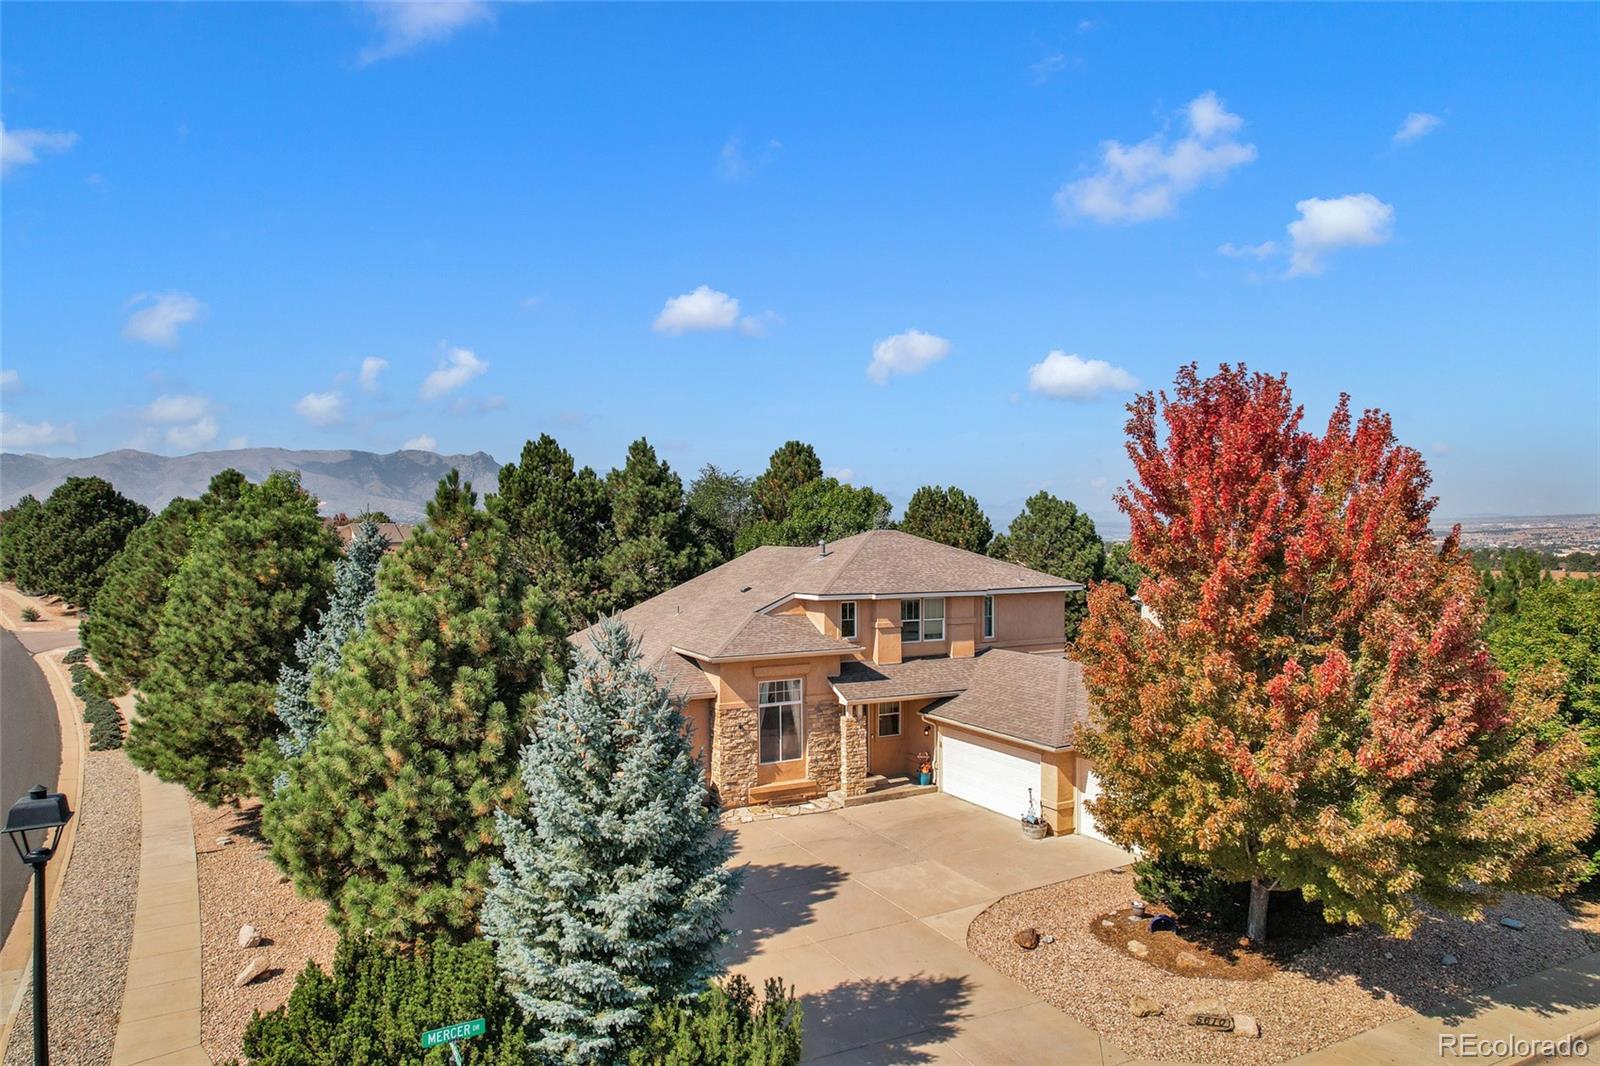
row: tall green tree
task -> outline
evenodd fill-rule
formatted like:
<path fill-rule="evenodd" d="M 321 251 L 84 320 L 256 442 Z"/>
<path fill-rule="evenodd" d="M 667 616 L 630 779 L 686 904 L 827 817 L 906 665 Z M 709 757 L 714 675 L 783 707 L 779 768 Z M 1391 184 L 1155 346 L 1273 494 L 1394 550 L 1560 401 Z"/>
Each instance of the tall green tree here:
<path fill-rule="evenodd" d="M 37 591 L 36 575 L 33 571 L 32 539 L 43 515 L 43 505 L 29 493 L 0 515 L 0 578 L 16 583 L 21 590 L 28 593 Z"/>
<path fill-rule="evenodd" d="M 735 553 L 741 554 L 761 545 L 814 545 L 820 540 L 838 540 L 859 533 L 888 527 L 892 508 L 886 497 L 867 486 L 857 487 L 828 476 L 806 483 L 793 496 L 788 517 L 781 522 L 762 520 L 749 524 L 738 534 Z"/>
<path fill-rule="evenodd" d="M 1530 681 L 1510 700 L 1480 638 L 1483 614 L 1476 576 L 1453 536 L 1436 546 L 1430 531 L 1429 475 L 1419 453 L 1396 442 L 1387 416 L 1371 409 L 1355 420 L 1342 397 L 1322 434 L 1305 429 L 1285 379 L 1230 366 L 1203 380 L 1191 364 L 1170 394 L 1140 396 L 1130 406 L 1128 450 L 1137 478 L 1117 500 L 1130 518 L 1134 559 L 1151 571 L 1139 591 L 1155 618 L 1148 621 L 1114 582 L 1095 585 L 1077 646 L 1095 713 L 1080 748 L 1093 762 L 1102 790 L 1089 809 L 1106 835 L 1153 857 L 1179 859 L 1252 886 L 1246 933 L 1262 941 L 1272 891 L 1293 889 L 1322 904 L 1326 916 L 1409 934 L 1424 902 L 1450 913 L 1473 915 L 1502 891 L 1559 894 L 1588 869 L 1579 847 L 1594 828 L 1594 802 L 1570 784 L 1585 755 L 1579 736 L 1563 724 L 1547 689 Z"/>
<path fill-rule="evenodd" d="M 520 809 L 516 752 L 525 738 L 544 679 L 559 680 L 566 644 L 552 600 L 506 560 L 506 542 L 496 518 L 476 507 L 476 494 L 452 470 L 428 505 L 426 524 L 381 566 L 365 629 L 343 646 L 339 670 L 314 674 L 311 699 L 325 711 L 326 721 L 262 817 L 273 857 L 301 891 L 330 901 L 330 920 L 347 934 L 370 930 L 389 944 L 410 945 L 438 932 L 461 938 L 472 935 L 498 841 L 494 812 Z"/>
<path fill-rule="evenodd" d="M 822 466 L 814 448 L 809 444 L 796 440 L 789 440 L 772 453 L 767 469 L 755 480 L 753 487 L 754 498 L 763 519 L 781 524 L 789 516 L 793 495 L 803 486 L 822 477 Z"/>
<path fill-rule="evenodd" d="M 716 560 L 715 550 L 697 541 L 685 502 L 682 481 L 642 437 L 630 445 L 624 467 L 610 471 L 605 482 L 611 505 L 613 539 L 600 565 L 608 588 L 608 608 L 618 612 L 646 600 L 708 569 Z"/>
<path fill-rule="evenodd" d="M 338 549 L 337 539 L 318 518 L 315 500 L 302 490 L 295 475 L 277 471 L 260 484 L 247 487 L 234 505 L 204 519 L 194 531 L 191 546 L 171 583 L 155 638 L 156 661 L 145 682 L 138 716 L 129 736 L 128 753 L 136 764 L 214 804 L 248 794 L 245 759 L 279 730 L 272 708 L 278 671 L 292 653 L 294 640 L 326 602 Z"/>
<path fill-rule="evenodd" d="M 1132 559 L 1130 544 L 1125 541 L 1109 543 L 1106 547 L 1104 578 L 1118 583 L 1131 595 L 1137 595 L 1141 581 L 1149 574 L 1147 570 Z"/>
<path fill-rule="evenodd" d="M 984 553 L 993 537 L 993 527 L 976 499 L 957 487 L 923 486 L 912 495 L 899 526 L 904 532 L 977 553 Z"/>
<path fill-rule="evenodd" d="M 1481 573 L 1484 593 L 1488 608 L 1490 628 L 1516 613 L 1521 597 L 1547 579 L 1544 570 L 1544 561 L 1538 553 L 1522 548 L 1513 548 L 1503 552 L 1492 569 L 1485 568 Z"/>
<path fill-rule="evenodd" d="M 1040 491 L 1026 501 L 1023 510 L 1011 523 L 1007 536 L 1006 560 L 1088 586 L 1105 578 L 1105 548 L 1092 519 L 1069 501 L 1062 500 L 1047 491 Z M 1067 595 L 1065 610 L 1065 636 L 1074 640 L 1087 611 L 1085 593 Z"/>
<path fill-rule="evenodd" d="M 98 477 L 68 477 L 46 500 L 35 531 L 31 535 L 32 570 L 41 590 L 87 610 L 104 581 L 109 564 L 121 550 L 129 535 L 151 517 L 148 508 L 120 494 L 108 481 Z"/>
<path fill-rule="evenodd" d="M 488 509 L 504 524 L 508 558 L 549 593 L 568 617 L 568 626 L 575 631 L 594 621 L 606 607 L 600 561 L 610 543 L 610 501 L 605 483 L 588 466 L 576 470 L 572 457 L 548 433 L 525 444 L 519 460 L 500 468 L 497 492 L 487 498 Z"/>
<path fill-rule="evenodd" d="M 727 867 L 732 841 L 720 830 L 677 703 L 640 659 L 638 644 L 619 620 L 602 621 L 590 652 L 579 652 L 571 680 L 550 700 L 521 756 L 522 783 L 529 798 L 525 815 L 503 812 L 498 819 L 506 858 L 495 866 L 482 920 L 506 983 L 540 1031 L 533 1047 L 540 1055 L 572 1063 L 615 1061 L 643 1034 L 654 1008 L 700 993 L 718 968 L 713 951 L 724 935 L 722 921 L 737 887 L 737 875 Z"/>
<path fill-rule="evenodd" d="M 697 534 L 703 542 L 714 546 L 720 558 L 724 560 L 732 558 L 739 533 L 754 520 L 758 511 L 753 494 L 753 480 L 742 476 L 738 471 L 726 471 L 709 463 L 703 466 L 688 490 L 687 505 Z"/>

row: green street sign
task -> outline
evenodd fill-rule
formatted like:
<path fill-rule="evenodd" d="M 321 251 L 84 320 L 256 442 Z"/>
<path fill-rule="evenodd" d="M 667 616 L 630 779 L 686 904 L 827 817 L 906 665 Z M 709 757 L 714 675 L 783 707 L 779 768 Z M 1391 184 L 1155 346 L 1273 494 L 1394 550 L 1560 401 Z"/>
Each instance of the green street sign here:
<path fill-rule="evenodd" d="M 425 1032 L 421 1037 L 421 1046 L 425 1049 L 430 1049 L 460 1040 L 482 1036 L 486 1031 L 486 1023 L 482 1017 Z"/>

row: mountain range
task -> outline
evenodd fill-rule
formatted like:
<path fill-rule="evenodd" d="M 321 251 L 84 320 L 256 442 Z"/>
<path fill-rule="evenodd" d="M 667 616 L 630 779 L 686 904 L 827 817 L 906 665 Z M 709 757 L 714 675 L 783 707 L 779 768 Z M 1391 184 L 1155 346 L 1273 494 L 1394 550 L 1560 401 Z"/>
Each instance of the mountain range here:
<path fill-rule="evenodd" d="M 496 489 L 500 464 L 487 452 L 447 455 L 417 450 L 402 450 L 384 454 L 355 450 L 295 450 L 275 448 L 249 448 L 164 456 L 127 448 L 84 458 L 58 458 L 29 453 L 0 453 L 0 507 L 9 507 L 27 493 L 42 500 L 69 476 L 100 476 L 126 495 L 157 511 L 177 496 L 194 497 L 203 492 L 213 475 L 231 466 L 257 483 L 275 470 L 299 471 L 304 488 L 319 499 L 319 509 L 326 514 L 382 510 L 397 522 L 420 520 L 439 480 L 455 467 L 482 497 Z"/>

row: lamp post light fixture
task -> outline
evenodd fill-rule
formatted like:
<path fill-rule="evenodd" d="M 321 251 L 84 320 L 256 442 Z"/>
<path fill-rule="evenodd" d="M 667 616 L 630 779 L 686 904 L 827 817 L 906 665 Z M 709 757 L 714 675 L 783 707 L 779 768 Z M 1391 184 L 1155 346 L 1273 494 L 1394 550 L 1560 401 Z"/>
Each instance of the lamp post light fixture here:
<path fill-rule="evenodd" d="M 46 957 L 45 934 L 45 868 L 53 854 L 63 828 L 73 816 L 65 796 L 59 793 L 48 793 L 44 785 L 34 785 L 28 795 L 16 801 L 8 812 L 4 828 L 21 858 L 33 871 L 34 904 L 33 909 L 33 1042 L 35 1066 L 48 1066 Z"/>

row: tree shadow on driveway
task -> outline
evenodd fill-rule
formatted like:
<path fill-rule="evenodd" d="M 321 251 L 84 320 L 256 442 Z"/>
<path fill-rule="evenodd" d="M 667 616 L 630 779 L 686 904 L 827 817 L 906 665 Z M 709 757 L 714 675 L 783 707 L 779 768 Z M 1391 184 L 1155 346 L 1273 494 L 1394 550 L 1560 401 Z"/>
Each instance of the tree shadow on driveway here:
<path fill-rule="evenodd" d="M 938 1046 L 952 1038 L 971 998 L 969 979 L 963 976 L 932 977 L 920 974 L 904 978 L 855 980 L 844 982 L 828 990 L 799 997 L 804 1013 L 806 1059 L 830 1060 L 835 1055 L 855 1066 L 889 1066 L 933 1062 L 940 1057 Z"/>
<path fill-rule="evenodd" d="M 834 896 L 847 877 L 842 870 L 827 864 L 781 864 L 743 866 L 743 885 L 726 922 L 731 937 L 721 952 L 722 963 L 732 969 L 750 960 L 770 941 L 784 933 L 803 927 L 811 922 L 817 905 Z M 780 907 L 767 904 L 759 897 L 780 890 L 784 895 L 784 905 Z"/>

